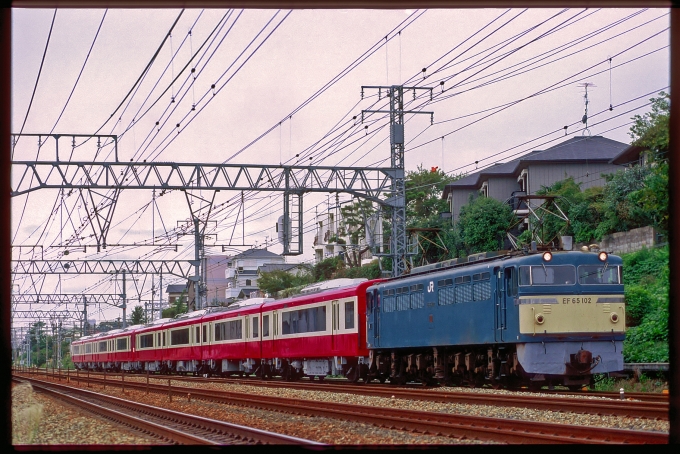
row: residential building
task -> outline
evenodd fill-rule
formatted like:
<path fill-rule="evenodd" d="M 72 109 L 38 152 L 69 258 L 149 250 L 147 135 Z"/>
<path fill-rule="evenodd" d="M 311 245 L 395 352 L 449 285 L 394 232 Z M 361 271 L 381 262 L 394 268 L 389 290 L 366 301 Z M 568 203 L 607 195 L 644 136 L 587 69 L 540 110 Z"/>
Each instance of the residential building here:
<path fill-rule="evenodd" d="M 186 298 L 188 291 L 186 284 L 178 284 L 174 285 L 168 285 L 165 290 L 168 298 L 168 304 L 169 306 L 173 305 L 178 298 L 184 293 Z"/>
<path fill-rule="evenodd" d="M 227 281 L 227 287 L 225 290 L 225 300 L 229 302 L 241 299 L 247 298 L 259 291 L 257 284 L 257 280 L 259 276 L 259 268 L 268 265 L 285 265 L 285 257 L 271 252 L 265 249 L 250 249 L 228 259 L 225 273 L 225 277 Z"/>
<path fill-rule="evenodd" d="M 604 186 L 605 180 L 603 174 L 614 173 L 623 168 L 637 164 L 640 160 L 641 149 L 636 147 L 600 136 L 581 136 L 572 138 L 544 150 L 537 150 L 509 162 L 496 164 L 468 175 L 447 185 L 441 196 L 449 202 L 453 224 L 458 221 L 461 208 L 469 202 L 470 197 L 475 198 L 481 196 L 490 197 L 503 202 L 510 202 L 514 195 L 533 195 L 543 187 L 550 186 L 559 181 L 572 176 L 582 190 L 596 186 Z"/>

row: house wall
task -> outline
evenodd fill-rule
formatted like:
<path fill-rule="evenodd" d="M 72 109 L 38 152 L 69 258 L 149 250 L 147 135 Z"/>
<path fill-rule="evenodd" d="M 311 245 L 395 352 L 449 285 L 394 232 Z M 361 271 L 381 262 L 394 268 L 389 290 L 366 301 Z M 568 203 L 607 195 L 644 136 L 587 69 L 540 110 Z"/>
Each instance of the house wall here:
<path fill-rule="evenodd" d="M 476 189 L 455 189 L 451 191 L 452 199 L 451 207 L 452 219 L 452 224 L 458 222 L 461 207 L 467 204 L 469 199 L 469 195 L 472 194 L 474 200 L 479 196 L 479 191 Z"/>
<path fill-rule="evenodd" d="M 605 186 L 605 180 L 600 174 L 614 173 L 623 167 L 604 163 L 593 163 L 583 162 L 581 163 L 531 164 L 527 167 L 529 176 L 528 181 L 528 194 L 534 194 L 543 187 L 549 186 L 572 175 L 576 183 L 581 183 L 581 191 L 591 187 Z"/>
<path fill-rule="evenodd" d="M 493 198 L 502 202 L 504 202 L 509 199 L 514 191 L 519 191 L 520 187 L 515 177 L 504 177 L 500 178 L 488 178 L 489 197 Z"/>

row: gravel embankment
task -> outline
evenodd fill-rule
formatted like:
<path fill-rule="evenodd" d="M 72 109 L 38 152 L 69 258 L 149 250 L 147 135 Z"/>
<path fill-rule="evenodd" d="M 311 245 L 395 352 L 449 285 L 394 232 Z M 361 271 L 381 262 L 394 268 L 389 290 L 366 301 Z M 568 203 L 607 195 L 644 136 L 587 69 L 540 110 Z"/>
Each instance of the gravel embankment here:
<path fill-rule="evenodd" d="M 70 445 L 81 444 L 104 445 L 140 445 L 159 444 L 158 440 L 133 431 L 128 431 L 114 425 L 102 418 L 79 410 L 42 394 L 33 392 L 32 387 L 28 384 L 21 384 L 12 386 L 12 445 Z"/>
<path fill-rule="evenodd" d="M 386 445 L 390 444 L 405 445 L 425 444 L 429 445 L 482 443 L 475 440 L 459 440 L 446 437 L 417 434 L 396 430 L 389 430 L 368 424 L 356 423 L 327 418 L 303 416 L 200 401 L 174 397 L 171 404 L 166 396 L 127 390 L 124 396 L 120 390 L 110 386 L 104 390 L 98 386 L 91 390 L 114 396 L 210 418 L 281 433 L 333 445 Z M 31 392 L 28 384 L 13 388 L 13 444 L 158 444 L 158 440 L 105 428 L 101 418 L 96 418 L 87 413 L 81 413 L 71 407 L 62 405 L 44 396 Z M 28 423 L 25 408 L 32 408 L 33 424 Z M 42 413 L 35 410 L 36 404 L 43 405 Z M 31 426 L 34 432 L 25 429 Z"/>
<path fill-rule="evenodd" d="M 108 385 L 104 391 L 98 386 L 92 390 L 112 395 L 202 416 L 272 431 L 335 445 L 362 444 L 427 444 L 480 443 L 473 440 L 463 440 L 384 429 L 371 425 L 318 417 L 310 417 L 208 402 L 192 399 L 190 403 L 186 397 L 173 397 L 173 403 L 168 402 L 168 396 L 126 389 L 126 396 L 122 395 L 120 388 Z M 240 384 L 227 384 L 173 381 L 173 386 L 210 388 L 252 394 L 305 399 L 327 402 L 331 405 L 335 403 L 345 403 L 425 411 L 532 421 L 550 422 L 580 426 L 595 426 L 626 429 L 669 432 L 669 421 L 658 421 L 641 418 L 630 418 L 611 416 L 601 416 L 538 410 L 513 407 L 495 407 L 491 405 L 472 405 L 395 399 L 319 391 L 298 390 L 285 388 L 272 388 Z M 468 392 L 505 393 L 509 391 L 472 389 Z M 143 377 L 126 377 L 124 381 L 146 381 Z M 466 389 L 456 388 L 439 388 L 444 392 L 448 390 L 462 391 Z M 167 384 L 167 379 L 150 380 Z M 75 443 L 75 441 L 64 441 L 60 443 Z M 77 384 L 72 380 L 71 385 Z"/>

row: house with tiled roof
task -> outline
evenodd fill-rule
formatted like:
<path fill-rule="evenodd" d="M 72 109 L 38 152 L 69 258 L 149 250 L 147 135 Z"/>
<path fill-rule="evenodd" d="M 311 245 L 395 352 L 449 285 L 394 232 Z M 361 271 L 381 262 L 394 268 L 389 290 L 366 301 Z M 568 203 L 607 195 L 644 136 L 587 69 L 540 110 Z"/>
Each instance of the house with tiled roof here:
<path fill-rule="evenodd" d="M 606 184 L 603 174 L 615 173 L 619 169 L 638 164 L 642 149 L 600 136 L 581 136 L 574 137 L 544 150 L 536 150 L 509 162 L 495 164 L 446 185 L 442 197 L 449 202 L 453 223 L 458 221 L 461 207 L 467 204 L 470 200 L 480 196 L 491 197 L 502 202 L 510 202 L 515 195 L 533 195 L 543 187 L 550 186 L 559 181 L 572 176 L 582 190 Z"/>

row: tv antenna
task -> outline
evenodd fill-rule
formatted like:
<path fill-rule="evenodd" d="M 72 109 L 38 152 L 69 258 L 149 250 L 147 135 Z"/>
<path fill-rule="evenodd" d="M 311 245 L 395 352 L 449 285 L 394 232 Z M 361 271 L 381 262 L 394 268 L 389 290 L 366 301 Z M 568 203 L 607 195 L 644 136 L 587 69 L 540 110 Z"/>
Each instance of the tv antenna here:
<path fill-rule="evenodd" d="M 588 97 L 588 87 L 597 87 L 594 83 L 586 82 L 578 85 L 579 87 L 583 87 L 585 90 L 584 98 L 585 108 L 585 112 L 582 118 L 582 122 L 585 126 L 584 131 L 583 129 L 582 135 L 588 134 L 589 137 L 591 134 L 587 124 L 588 118 L 588 106 L 589 102 Z"/>

